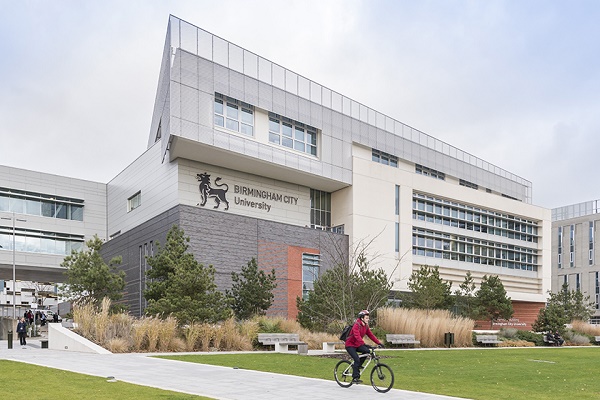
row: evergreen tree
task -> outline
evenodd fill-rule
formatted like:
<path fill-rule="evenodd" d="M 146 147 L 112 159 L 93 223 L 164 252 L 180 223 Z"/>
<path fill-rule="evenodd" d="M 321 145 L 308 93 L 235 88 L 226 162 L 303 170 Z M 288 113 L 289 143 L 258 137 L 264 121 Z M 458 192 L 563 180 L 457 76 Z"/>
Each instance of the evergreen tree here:
<path fill-rule="evenodd" d="M 231 310 L 228 305 L 224 294 L 218 291 L 214 279 L 215 269 L 211 266 L 205 267 L 197 262 L 192 254 L 187 252 L 189 239 L 180 228 L 174 225 L 167 235 L 167 242 L 163 250 L 157 243 L 157 255 L 146 258 L 149 265 L 153 268 L 146 272 L 151 279 L 145 292 L 145 296 L 148 301 L 147 314 L 157 314 L 162 317 L 173 315 L 181 325 L 193 322 L 217 322 L 227 318 L 231 315 Z"/>
<path fill-rule="evenodd" d="M 448 309 L 452 303 L 451 290 L 451 283 L 447 281 L 443 281 L 440 276 L 438 267 L 421 266 L 419 270 L 412 273 L 409 279 L 408 286 L 412 292 L 407 296 L 405 302 L 408 307 L 427 309 Z"/>
<path fill-rule="evenodd" d="M 484 275 L 480 288 L 476 295 L 476 315 L 480 318 L 490 319 L 491 326 L 493 326 L 493 322 L 500 318 L 507 319 L 511 318 L 514 312 L 512 305 L 511 299 L 507 296 L 506 291 L 499 277 Z"/>
<path fill-rule="evenodd" d="M 474 280 L 470 271 L 467 271 L 464 281 L 459 285 L 459 289 L 455 290 L 455 302 L 456 314 L 467 318 L 476 319 L 475 310 L 475 295 L 476 287 Z"/>
<path fill-rule="evenodd" d="M 594 308 L 594 303 L 589 301 L 589 296 L 585 296 L 578 290 L 569 291 L 567 284 L 564 284 L 558 293 L 553 293 L 549 292 L 549 298 L 545 308 L 540 309 L 538 316 L 532 327 L 537 332 L 553 331 L 564 332 L 564 325 L 575 320 L 580 320 L 587 321 L 593 313 Z"/>
<path fill-rule="evenodd" d="M 233 282 L 231 291 L 225 291 L 237 319 L 247 319 L 255 315 L 264 315 L 267 309 L 272 305 L 274 298 L 273 291 L 276 287 L 276 277 L 274 268 L 268 275 L 263 271 L 258 269 L 258 265 L 256 259 L 252 258 L 245 267 L 242 267 L 241 273 L 231 272 Z"/>
<path fill-rule="evenodd" d="M 120 300 L 123 296 L 122 292 L 125 286 L 125 271 L 118 271 L 117 267 L 121 262 L 121 257 L 114 257 L 107 266 L 100 254 L 100 250 L 103 242 L 96 234 L 93 238 L 86 242 L 86 248 L 80 251 L 73 251 L 70 255 L 66 256 L 61 264 L 65 269 L 66 281 L 64 285 L 60 285 L 59 289 L 62 296 L 67 298 L 71 301 L 88 300 L 92 301 L 96 306 L 100 305 L 105 296 L 114 302 Z M 115 304 L 110 309 L 121 308 L 122 306 Z"/>

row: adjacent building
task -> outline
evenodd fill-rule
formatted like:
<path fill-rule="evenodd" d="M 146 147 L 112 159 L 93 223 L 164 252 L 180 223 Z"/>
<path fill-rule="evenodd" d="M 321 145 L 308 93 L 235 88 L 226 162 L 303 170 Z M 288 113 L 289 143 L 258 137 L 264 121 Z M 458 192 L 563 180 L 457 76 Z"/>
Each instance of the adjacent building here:
<path fill-rule="evenodd" d="M 438 266 L 442 277 L 458 287 L 469 270 L 478 284 L 484 275 L 499 275 L 515 305 L 515 319 L 500 323 L 524 328 L 532 323 L 550 288 L 550 211 L 531 204 L 532 183 L 411 127 L 171 15 L 168 26 L 147 150 L 106 185 L 104 230 L 107 240 L 103 250 L 106 257 L 121 255 L 127 276 L 127 301 L 134 314 L 144 309 L 145 256 L 154 254 L 173 223 L 181 226 L 190 238 L 190 248 L 201 263 L 215 265 L 219 288 L 229 288 L 231 272 L 237 271 L 253 257 L 266 269 L 276 268 L 278 279 L 276 302 L 270 313 L 295 317 L 295 298 L 309 293 L 313 282 L 324 270 L 349 257 L 365 242 L 374 267 L 386 270 L 396 291 L 406 291 L 409 275 L 422 265 Z"/>
<path fill-rule="evenodd" d="M 600 219 L 600 200 L 594 200 L 552 209 L 552 292 L 556 293 L 566 284 L 569 290 L 581 291 L 585 296 L 589 296 L 591 302 L 595 303 L 595 312 L 590 321 L 595 324 L 600 324 L 600 258 L 596 254 L 596 226 Z"/>

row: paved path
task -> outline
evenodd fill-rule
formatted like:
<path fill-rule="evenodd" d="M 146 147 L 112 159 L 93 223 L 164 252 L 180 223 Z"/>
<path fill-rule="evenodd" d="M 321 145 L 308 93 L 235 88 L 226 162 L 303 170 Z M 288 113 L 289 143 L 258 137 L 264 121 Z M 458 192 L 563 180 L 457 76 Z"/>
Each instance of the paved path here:
<path fill-rule="evenodd" d="M 136 353 L 103 355 L 41 349 L 39 340 L 28 340 L 28 345 L 24 348 L 18 345 L 18 340 L 13 343 L 13 349 L 7 349 L 7 341 L 3 339 L 0 343 L 0 359 L 17 361 L 102 377 L 111 376 L 120 381 L 225 400 L 246 400 L 250 399 L 273 400 L 328 400 L 336 398 L 364 400 L 380 396 L 386 399 L 421 400 L 452 399 L 458 398 L 393 389 L 385 394 L 379 394 L 369 385 L 354 385 L 347 389 L 341 388 L 333 381 L 284 375 L 262 372 L 152 358 L 147 354 Z"/>

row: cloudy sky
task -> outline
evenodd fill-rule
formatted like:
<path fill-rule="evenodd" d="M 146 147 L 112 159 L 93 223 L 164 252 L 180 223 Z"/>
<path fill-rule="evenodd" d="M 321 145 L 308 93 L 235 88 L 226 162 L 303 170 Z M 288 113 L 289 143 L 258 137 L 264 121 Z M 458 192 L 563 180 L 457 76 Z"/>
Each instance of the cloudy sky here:
<path fill-rule="evenodd" d="M 533 203 L 550 208 L 600 198 L 600 178 L 596 175 L 600 149 L 600 1 L 461 1 L 447 0 L 425 1 L 379 0 L 228 1 L 84 0 L 26 1 L 0 0 L 0 164 L 107 183 L 146 149 L 168 17 L 173 14 L 381 112 L 533 182 Z"/>

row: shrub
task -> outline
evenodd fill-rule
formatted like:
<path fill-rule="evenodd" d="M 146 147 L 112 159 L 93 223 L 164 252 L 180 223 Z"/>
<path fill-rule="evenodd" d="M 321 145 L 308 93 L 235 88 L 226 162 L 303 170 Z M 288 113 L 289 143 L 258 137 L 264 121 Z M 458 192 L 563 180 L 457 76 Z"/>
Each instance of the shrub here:
<path fill-rule="evenodd" d="M 518 330 L 515 336 L 519 339 L 522 340 L 534 343 L 536 347 L 537 346 L 544 346 L 543 335 L 543 334 L 536 333 L 529 331 Z"/>
<path fill-rule="evenodd" d="M 510 339 L 516 338 L 517 336 L 518 329 L 514 328 L 503 328 L 499 331 L 498 335 L 505 338 Z"/>
<path fill-rule="evenodd" d="M 575 333 L 572 333 L 569 338 L 566 342 L 566 344 L 573 346 L 587 346 L 591 345 L 590 340 L 591 339 L 587 336 Z"/>
<path fill-rule="evenodd" d="M 113 338 L 109 340 L 108 340 L 105 345 L 107 349 L 113 353 L 125 353 L 129 351 L 130 345 L 128 341 L 124 338 Z"/>

